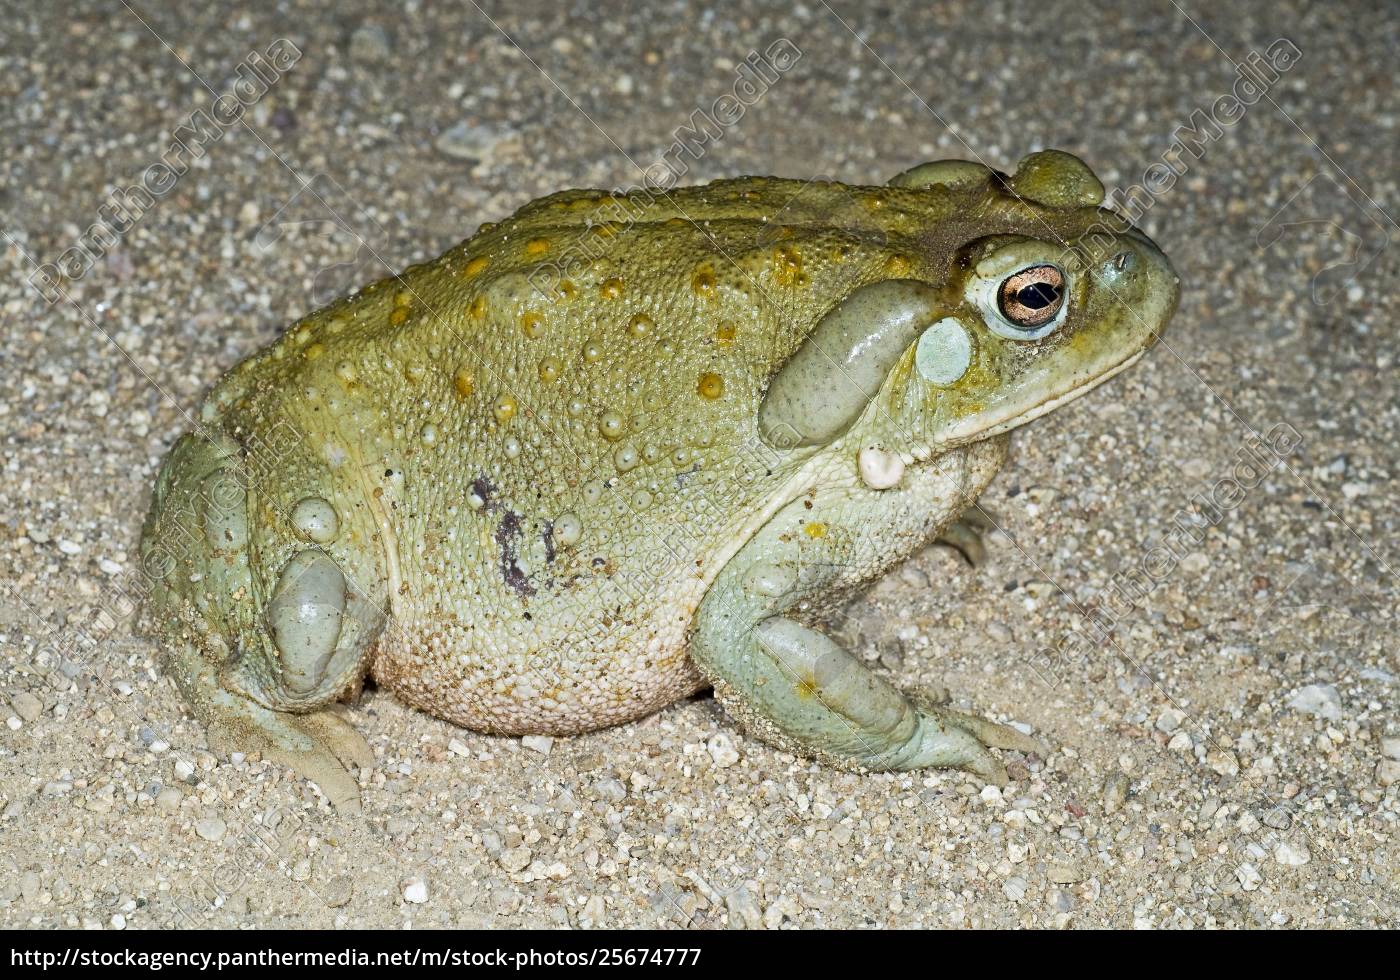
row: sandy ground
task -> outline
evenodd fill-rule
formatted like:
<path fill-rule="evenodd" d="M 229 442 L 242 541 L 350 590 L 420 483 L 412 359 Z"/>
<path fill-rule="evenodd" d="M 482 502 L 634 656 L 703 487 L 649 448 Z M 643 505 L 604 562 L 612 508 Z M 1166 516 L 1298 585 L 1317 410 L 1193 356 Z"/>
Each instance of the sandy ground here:
<path fill-rule="evenodd" d="M 364 4 L 155 5 L 4 3 L 0 98 L 3 107 L 0 590 L 0 925 L 96 928 L 465 925 L 1270 927 L 1392 925 L 1400 908 L 1396 614 L 1400 416 L 1395 355 L 1397 146 L 1394 64 L 1400 21 L 1386 3 L 1107 6 L 862 3 L 607 5 L 603 12 L 521 0 L 459 9 L 410 1 L 399 15 Z M 535 196 L 566 186 L 630 187 L 695 113 L 736 88 L 737 65 L 785 37 L 803 54 L 690 164 L 687 182 L 754 172 L 877 183 L 923 159 L 972 156 L 1009 169 L 1029 149 L 1060 146 L 1089 160 L 1112 188 L 1139 184 L 1199 109 L 1232 117 L 1178 161 L 1186 173 L 1150 194 L 1143 224 L 1176 262 L 1187 289 L 1167 342 L 1122 379 L 1021 432 L 1013 459 L 984 499 L 1003 526 L 980 569 L 931 547 L 853 603 L 840 635 L 908 687 L 949 691 L 956 702 L 1030 727 L 1054 747 L 1046 759 L 1011 756 L 1013 782 L 1001 793 L 949 772 L 872 776 L 837 773 L 742 737 L 706 696 L 598 736 L 530 743 L 462 732 L 371 689 L 349 712 L 377 754 L 359 818 L 332 811 L 312 786 L 261 760 L 215 758 L 120 601 L 134 577 L 138 531 L 157 464 L 212 380 L 303 312 L 349 286 L 435 254 Z M 281 37 L 303 54 L 49 305 L 28 282 L 36 262 L 52 262 L 169 148 L 173 132 Z M 1222 104 L 1248 54 L 1264 55 L 1283 37 L 1301 53 L 1250 106 Z M 1184 509 L 1216 494 L 1186 555 L 1161 548 Z M 1147 574 L 1148 594 L 1113 603 L 1111 581 Z M 1115 609 L 1111 638 L 1087 640 L 1086 616 Z"/>

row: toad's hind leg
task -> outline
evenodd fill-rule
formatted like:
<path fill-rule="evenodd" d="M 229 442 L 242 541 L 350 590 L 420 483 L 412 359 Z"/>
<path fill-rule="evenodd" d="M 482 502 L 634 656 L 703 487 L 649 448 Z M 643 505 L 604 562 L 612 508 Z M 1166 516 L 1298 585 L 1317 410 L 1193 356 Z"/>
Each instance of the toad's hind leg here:
<path fill-rule="evenodd" d="M 167 662 L 185 699 L 206 729 L 209 748 L 217 754 L 237 752 L 260 753 L 265 759 L 285 765 L 318 786 L 332 805 L 351 813 L 360 810 L 359 784 L 349 770 L 352 765 L 366 771 L 374 767 L 374 754 L 365 739 L 332 707 L 298 714 L 271 710 L 226 687 L 220 680 L 218 668 L 191 645 L 169 651 Z"/>
<path fill-rule="evenodd" d="M 908 476 L 904 486 L 876 492 L 859 485 L 827 492 L 786 507 L 752 538 L 720 573 L 699 607 L 691 648 L 693 658 L 714 684 L 718 699 L 750 729 L 776 744 L 838 764 L 876 770 L 905 770 L 936 766 L 964 768 L 992 783 L 1005 784 L 1006 770 L 988 747 L 1038 751 L 1039 743 L 1015 730 L 975 717 L 913 702 L 822 633 L 788 615 L 824 592 L 862 583 L 921 544 L 942 520 L 962 509 L 982 486 L 968 482 L 963 460 L 954 459 Z M 948 513 L 928 513 L 927 500 L 951 497 Z"/>

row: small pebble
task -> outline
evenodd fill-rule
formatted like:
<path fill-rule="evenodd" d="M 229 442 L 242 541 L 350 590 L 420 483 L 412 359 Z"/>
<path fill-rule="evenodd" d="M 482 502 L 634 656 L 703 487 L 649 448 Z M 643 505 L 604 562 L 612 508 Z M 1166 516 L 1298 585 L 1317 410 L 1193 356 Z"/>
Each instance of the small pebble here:
<path fill-rule="evenodd" d="M 731 891 L 726 895 L 725 902 L 728 928 L 734 930 L 752 930 L 760 928 L 763 922 L 762 915 L 757 901 L 751 891 L 745 885 Z"/>
<path fill-rule="evenodd" d="M 708 740 L 706 746 L 710 756 L 715 765 L 720 768 L 727 768 L 739 761 L 739 754 L 735 748 L 731 739 L 727 734 L 722 732 L 714 735 Z"/>
<path fill-rule="evenodd" d="M 401 883 L 401 890 L 404 901 L 411 904 L 422 904 L 427 902 L 429 895 L 427 883 L 422 877 L 416 876 L 407 879 Z"/>
<path fill-rule="evenodd" d="M 227 827 L 225 821 L 216 816 L 208 816 L 196 822 L 195 827 L 197 835 L 207 841 L 216 842 L 222 839 L 225 834 Z"/>
<path fill-rule="evenodd" d="M 1262 875 L 1252 863 L 1246 862 L 1235 867 L 1235 875 L 1241 887 L 1247 892 L 1257 890 L 1262 883 Z"/>
<path fill-rule="evenodd" d="M 524 845 L 503 850 L 500 855 L 499 860 L 502 867 L 509 872 L 517 873 L 529 866 L 533 856 L 530 848 Z"/>
<path fill-rule="evenodd" d="M 1307 864 L 1311 859 L 1310 851 L 1305 842 L 1300 839 L 1295 841 L 1282 841 L 1275 847 L 1273 855 L 1274 859 L 1278 864 L 1291 867 L 1297 867 Z"/>
<path fill-rule="evenodd" d="M 524 747 L 543 755 L 547 756 L 550 754 L 552 747 L 554 741 L 552 737 L 543 735 L 526 735 L 521 738 L 521 742 Z"/>
<path fill-rule="evenodd" d="M 1179 729 L 1186 716 L 1184 712 L 1174 707 L 1168 707 L 1160 713 L 1155 724 L 1157 730 L 1165 734 L 1171 734 Z"/>
<path fill-rule="evenodd" d="M 369 62 L 387 59 L 392 52 L 389 36 L 385 29 L 375 24 L 364 24 L 357 28 L 351 36 L 349 48 L 351 57 L 357 61 Z"/>
<path fill-rule="evenodd" d="M 1239 773 L 1239 765 L 1238 760 L 1234 752 L 1224 749 L 1212 749 L 1207 752 L 1206 762 L 1211 769 L 1222 776 L 1233 776 Z"/>
<path fill-rule="evenodd" d="M 1400 781 L 1400 761 L 1389 759 L 1383 759 L 1378 763 L 1375 774 L 1377 782 L 1383 787 L 1388 787 Z"/>
<path fill-rule="evenodd" d="M 1330 684 L 1312 684 L 1299 689 L 1288 701 L 1288 706 L 1295 710 L 1331 721 L 1339 721 L 1342 716 L 1342 702 L 1336 687 Z"/>
<path fill-rule="evenodd" d="M 39 717 L 42 711 L 42 702 L 32 694 L 26 691 L 21 691 L 11 697 L 10 702 L 16 713 L 26 722 L 35 722 Z"/>
<path fill-rule="evenodd" d="M 490 125 L 473 126 L 465 122 L 460 122 L 445 130 L 439 135 L 435 143 L 436 148 L 446 156 L 475 162 L 483 166 L 490 166 L 495 162 L 497 154 L 510 147 L 519 148 L 520 137 Z"/>
<path fill-rule="evenodd" d="M 1127 776 L 1119 771 L 1110 775 L 1105 781 L 1103 792 L 1103 800 L 1105 813 L 1111 814 L 1117 812 L 1125 802 L 1129 787 L 1129 780 Z"/>
<path fill-rule="evenodd" d="M 580 914 L 579 921 L 580 925 L 585 928 L 606 928 L 606 904 L 602 895 L 595 894 L 590 896 Z"/>

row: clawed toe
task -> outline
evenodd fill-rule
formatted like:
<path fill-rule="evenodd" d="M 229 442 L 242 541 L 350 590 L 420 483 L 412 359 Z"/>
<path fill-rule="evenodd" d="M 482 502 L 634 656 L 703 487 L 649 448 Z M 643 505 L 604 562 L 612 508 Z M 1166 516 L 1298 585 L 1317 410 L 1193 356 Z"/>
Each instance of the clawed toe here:
<path fill-rule="evenodd" d="M 352 766 L 365 770 L 373 769 L 375 762 L 373 752 L 367 741 L 337 709 L 328 709 L 323 711 L 299 717 L 298 721 L 346 767 Z"/>
<path fill-rule="evenodd" d="M 959 768 L 969 772 L 998 787 L 1007 785 L 1008 777 L 1004 764 L 989 750 L 998 749 L 1044 754 L 1047 750 L 1039 741 L 1012 728 L 972 715 L 940 707 L 923 706 L 920 710 L 923 728 L 919 754 L 908 761 L 908 769 L 931 765 Z"/>

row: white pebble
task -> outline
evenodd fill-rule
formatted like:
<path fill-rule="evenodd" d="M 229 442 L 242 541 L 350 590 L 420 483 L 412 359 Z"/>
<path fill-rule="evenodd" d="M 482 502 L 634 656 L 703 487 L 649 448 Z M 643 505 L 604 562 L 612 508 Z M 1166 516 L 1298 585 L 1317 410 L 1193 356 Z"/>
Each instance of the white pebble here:
<path fill-rule="evenodd" d="M 727 768 L 739 761 L 739 754 L 734 747 L 732 741 L 728 735 L 721 732 L 714 735 L 707 741 L 707 749 L 715 765 L 721 768 Z"/>
<path fill-rule="evenodd" d="M 1262 882 L 1262 876 L 1253 864 L 1245 862 L 1237 866 L 1235 870 L 1236 877 L 1244 891 L 1252 891 L 1257 890 Z"/>
<path fill-rule="evenodd" d="M 585 904 L 579 918 L 580 925 L 586 928 L 600 928 L 606 924 L 606 908 L 605 901 L 602 895 L 595 894 L 590 897 Z"/>
<path fill-rule="evenodd" d="M 550 754 L 553 742 L 552 737 L 541 735 L 526 735 L 521 738 L 522 745 L 527 748 L 546 756 Z"/>
<path fill-rule="evenodd" d="M 1298 842 L 1283 841 L 1276 846 L 1273 855 L 1276 862 L 1281 865 L 1292 867 L 1297 867 L 1307 864 L 1312 857 L 1306 843 Z"/>
<path fill-rule="evenodd" d="M 213 816 L 199 820 L 195 825 L 195 830 L 199 837 L 212 842 L 216 842 L 222 839 L 227 829 L 226 823 L 219 817 Z"/>
<path fill-rule="evenodd" d="M 504 869 L 513 873 L 520 872 L 529 866 L 532 856 L 530 848 L 523 845 L 501 851 L 499 862 Z"/>
<path fill-rule="evenodd" d="M 1400 761 L 1389 759 L 1384 759 L 1377 765 L 1376 774 L 1376 780 L 1381 787 L 1389 787 L 1400 781 Z"/>
<path fill-rule="evenodd" d="M 1330 684 L 1312 684 L 1301 688 L 1289 699 L 1288 706 L 1292 709 L 1332 721 L 1340 720 L 1342 716 L 1342 704 L 1340 696 L 1335 686 Z"/>
<path fill-rule="evenodd" d="M 401 885 L 402 894 L 405 901 L 411 904 L 424 904 L 429 898 L 427 883 L 423 878 L 416 876 L 405 880 Z"/>
<path fill-rule="evenodd" d="M 1175 707 L 1170 707 L 1161 712 L 1155 723 L 1157 730 L 1165 734 L 1170 734 L 1178 730 L 1185 718 L 1185 713 Z"/>

